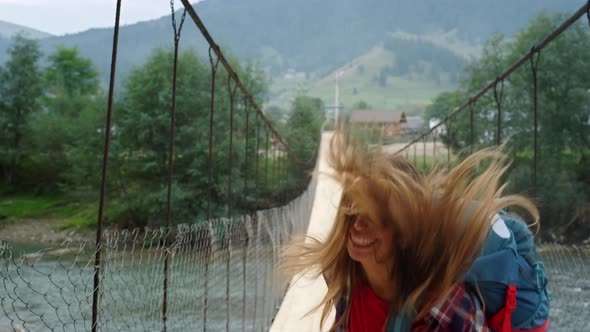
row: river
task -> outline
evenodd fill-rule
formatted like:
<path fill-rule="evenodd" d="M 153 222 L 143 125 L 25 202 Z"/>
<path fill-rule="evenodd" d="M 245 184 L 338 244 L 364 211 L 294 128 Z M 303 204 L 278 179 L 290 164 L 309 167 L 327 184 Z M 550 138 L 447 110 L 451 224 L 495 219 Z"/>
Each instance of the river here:
<path fill-rule="evenodd" d="M 281 289 L 271 281 L 272 251 L 259 248 L 258 253 L 252 249 L 233 251 L 229 263 L 225 254 L 214 255 L 205 265 L 206 260 L 190 251 L 175 253 L 170 262 L 169 275 L 167 331 L 202 330 L 205 323 L 209 331 L 225 330 L 229 320 L 230 330 L 253 330 L 267 329 L 279 302 Z M 9 327 L 19 325 L 31 331 L 57 330 L 62 331 L 87 331 L 91 330 L 93 285 L 92 253 L 76 250 L 76 254 L 61 251 L 59 259 L 47 253 L 42 257 L 29 256 L 23 260 L 0 258 L 0 331 L 11 331 Z M 141 254 L 127 255 L 111 252 L 102 271 L 100 292 L 99 331 L 132 331 L 163 330 L 162 307 L 164 276 L 164 250 L 144 250 Z M 542 253 L 550 282 L 552 331 L 590 331 L 590 256 L 588 250 L 557 246 Z M 230 302 L 226 301 L 226 294 L 230 294 Z"/>

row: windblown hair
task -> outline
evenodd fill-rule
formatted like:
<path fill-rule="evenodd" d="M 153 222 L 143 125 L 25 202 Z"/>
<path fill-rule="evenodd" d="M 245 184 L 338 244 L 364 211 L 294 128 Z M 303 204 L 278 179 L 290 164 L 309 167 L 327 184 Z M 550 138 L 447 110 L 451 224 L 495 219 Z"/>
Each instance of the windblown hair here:
<path fill-rule="evenodd" d="M 450 170 L 436 170 L 428 175 L 421 175 L 411 164 L 401 157 L 384 154 L 380 149 L 370 149 L 352 144 L 342 128 L 337 130 L 331 140 L 329 162 L 335 171 L 334 176 L 342 185 L 342 195 L 333 227 L 329 236 L 323 241 L 309 237 L 293 242 L 284 249 L 280 268 L 292 275 L 313 271 L 329 278 L 328 291 L 322 301 L 312 312 L 324 306 L 321 321 L 323 327 L 331 309 L 344 294 L 347 288 L 364 282 L 362 267 L 349 257 L 346 246 L 352 218 L 362 213 L 372 220 L 387 224 L 393 231 L 393 251 L 390 256 L 376 258 L 391 260 L 393 270 L 391 274 L 393 295 L 390 309 L 392 313 L 414 313 L 414 319 L 424 319 L 432 307 L 443 300 L 454 284 L 460 281 L 481 250 L 491 228 L 491 220 L 496 213 L 508 207 L 519 207 L 519 211 L 528 212 L 534 223 L 538 224 L 538 211 L 531 201 L 522 196 L 514 195 L 502 196 L 506 184 L 501 180 L 508 167 L 508 158 L 498 149 L 485 149 L 475 153 Z M 331 326 L 331 332 L 343 323 L 351 310 L 348 302 L 343 316 Z"/>

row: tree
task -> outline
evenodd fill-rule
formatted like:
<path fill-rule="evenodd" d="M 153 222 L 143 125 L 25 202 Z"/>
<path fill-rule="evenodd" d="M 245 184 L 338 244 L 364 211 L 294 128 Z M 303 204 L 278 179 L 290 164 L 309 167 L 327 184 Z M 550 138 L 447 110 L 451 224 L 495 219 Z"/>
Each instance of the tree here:
<path fill-rule="evenodd" d="M 16 184 L 16 176 L 24 161 L 30 154 L 30 146 L 28 141 L 31 119 L 39 109 L 39 100 L 42 94 L 40 72 L 38 64 L 41 54 L 37 41 L 25 38 L 22 34 L 17 34 L 13 39 L 8 50 L 9 58 L 0 74 L 0 169 L 4 177 L 4 182 L 10 186 Z"/>
<path fill-rule="evenodd" d="M 590 64 L 586 61 L 587 51 L 590 47 L 590 36 L 586 26 L 579 22 L 568 29 L 541 52 L 537 70 L 538 74 L 538 163 L 537 194 L 545 224 L 554 234 L 567 233 L 573 237 L 590 235 L 588 213 L 590 209 L 587 202 L 590 198 L 590 182 L 584 179 L 580 170 L 588 169 L 587 158 L 590 153 L 590 127 L 587 123 L 590 113 L 590 95 L 586 78 L 590 77 Z M 507 109 L 506 134 L 514 136 L 515 168 L 521 168 L 520 178 L 513 177 L 513 181 L 521 185 L 521 190 L 530 187 L 530 177 L 526 173 L 531 170 L 533 141 L 532 108 L 532 72 L 529 67 L 525 70 L 518 71 L 511 80 L 511 84 L 520 87 L 520 92 L 513 91 L 508 95 L 511 106 Z M 515 61 L 516 54 L 527 52 L 533 44 L 558 27 L 560 23 L 567 19 L 566 15 L 542 13 L 525 29 L 516 36 L 511 44 L 509 61 Z M 585 227 L 586 232 L 580 232 Z"/>
<path fill-rule="evenodd" d="M 49 61 L 48 66 L 43 70 L 44 94 L 42 99 L 43 111 L 36 116 L 31 128 L 34 133 L 33 137 L 34 167 L 44 176 L 36 180 L 38 187 L 45 189 L 53 189 L 65 185 L 68 191 L 81 192 L 81 188 L 90 188 L 89 177 L 76 178 L 75 174 L 80 174 L 73 169 L 79 170 L 81 165 L 87 165 L 102 149 L 97 149 L 87 154 L 81 155 L 80 151 L 90 149 L 97 130 L 103 126 L 105 122 L 99 122 L 100 113 L 104 113 L 106 102 L 102 97 L 96 71 L 91 61 L 80 56 L 77 48 L 68 48 L 60 46 L 48 57 Z M 90 145 L 84 148 L 84 144 Z"/>
<path fill-rule="evenodd" d="M 90 59 L 81 57 L 77 47 L 68 48 L 64 46 L 58 46 L 53 54 L 48 56 L 49 64 L 44 73 L 45 83 L 52 93 L 61 92 L 67 97 L 71 97 L 79 95 L 93 95 L 97 93 L 99 88 L 98 73 Z"/>
<path fill-rule="evenodd" d="M 302 186 L 307 183 L 308 173 L 314 167 L 317 149 L 321 138 L 321 128 L 325 118 L 321 99 L 305 96 L 297 96 L 293 102 L 290 116 L 287 123 L 288 132 L 287 137 L 287 143 L 290 149 L 291 157 L 291 161 L 290 170 L 291 174 L 290 178 L 295 180 L 294 186 Z"/>
<path fill-rule="evenodd" d="M 117 153 L 121 167 L 121 173 L 125 175 L 120 184 L 119 193 L 125 203 L 125 219 L 134 220 L 135 225 L 161 221 L 166 208 L 170 123 L 170 115 L 172 100 L 173 53 L 160 49 L 155 51 L 144 65 L 135 69 L 129 76 L 125 84 L 126 90 L 122 100 L 122 107 L 116 122 L 117 139 L 122 148 Z M 209 64 L 198 57 L 195 52 L 188 51 L 179 55 L 176 108 L 173 192 L 174 222 L 193 222 L 206 218 L 208 205 L 209 127 L 211 91 L 211 73 Z M 256 170 L 252 163 L 257 155 L 255 142 L 256 128 L 254 109 L 250 109 L 249 132 L 245 133 L 245 101 L 239 92 L 234 95 L 234 109 L 232 149 L 230 151 L 230 97 L 228 75 L 221 65 L 216 74 L 215 105 L 212 140 L 211 217 L 227 216 L 227 197 L 232 196 L 234 214 L 246 208 L 253 198 L 249 194 L 243 194 L 244 179 L 252 179 Z M 259 79 L 259 70 L 253 66 L 240 67 L 235 59 L 230 58 L 230 63 L 255 100 L 260 100 L 265 89 L 264 81 Z M 247 164 L 245 154 L 246 147 L 244 138 L 247 133 L 249 137 Z M 229 166 L 232 172 L 232 191 L 229 190 Z M 231 151 L 232 165 L 228 165 Z"/>
<path fill-rule="evenodd" d="M 590 154 L 590 127 L 587 123 L 590 113 L 590 96 L 586 79 L 590 76 L 590 64 L 585 60 L 590 44 L 590 35 L 583 24 L 575 24 L 542 50 L 538 65 L 538 149 L 536 198 L 540 203 L 543 224 L 549 232 L 561 233 L 570 228 L 589 223 L 587 216 L 590 209 L 587 204 L 590 194 L 590 183 L 582 170 L 588 168 L 587 161 Z M 499 83 L 496 91 L 502 95 L 501 137 L 514 161 L 509 177 L 510 183 L 509 191 L 521 193 L 532 193 L 533 137 L 533 83 L 531 66 L 527 63 L 504 80 L 502 89 Z M 454 98 L 460 98 L 462 103 L 470 96 L 496 78 L 500 73 L 524 54 L 530 52 L 530 48 L 555 29 L 566 19 L 565 15 L 541 13 L 509 42 L 501 36 L 494 36 L 487 42 L 480 59 L 469 65 L 457 91 L 439 95 L 428 110 L 430 114 L 444 115 L 460 104 Z M 476 149 L 496 143 L 497 104 L 492 91 L 480 98 L 474 106 L 474 134 Z M 470 127 L 469 111 L 467 110 L 455 117 L 451 123 L 450 145 L 457 150 L 469 146 Z"/>
<path fill-rule="evenodd" d="M 431 119 L 443 120 L 455 110 L 457 106 L 465 100 L 465 94 L 459 91 L 455 91 L 451 92 L 444 92 L 438 95 L 434 100 L 432 104 L 427 107 L 424 113 L 424 123 L 428 124 Z M 465 130 L 465 128 L 469 129 L 469 116 L 465 112 L 454 117 L 452 121 L 446 124 L 451 130 L 447 130 L 445 134 L 441 138 L 443 143 L 452 149 L 460 149 L 470 144 L 470 135 L 469 130 Z M 455 127 L 464 129 L 461 131 L 457 130 L 453 130 Z"/>
<path fill-rule="evenodd" d="M 53 54 L 48 56 L 49 64 L 45 69 L 43 75 L 46 91 L 44 103 L 49 113 L 71 117 L 77 117 L 86 107 L 90 100 L 100 93 L 100 86 L 98 78 L 98 73 L 90 59 L 81 57 L 77 47 L 69 48 L 62 46 L 58 46 Z"/>
<path fill-rule="evenodd" d="M 266 116 L 274 128 L 278 131 L 280 135 L 285 136 L 287 131 L 285 128 L 286 124 L 285 117 L 285 111 L 279 107 L 274 105 L 266 107 L 264 112 Z"/>
<path fill-rule="evenodd" d="M 363 100 L 358 100 L 360 101 L 355 102 L 352 107 L 354 109 L 370 109 L 371 107 L 367 102 Z"/>

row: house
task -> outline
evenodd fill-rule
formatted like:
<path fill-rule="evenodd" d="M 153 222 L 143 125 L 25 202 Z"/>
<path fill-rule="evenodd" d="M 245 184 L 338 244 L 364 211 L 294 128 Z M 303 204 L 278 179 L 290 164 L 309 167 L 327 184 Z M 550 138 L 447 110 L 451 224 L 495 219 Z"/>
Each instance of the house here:
<path fill-rule="evenodd" d="M 441 122 L 441 120 L 436 118 L 431 118 L 429 121 L 429 128 L 431 129 L 436 128 L 433 130 L 433 134 L 436 136 L 446 135 L 446 126 L 445 124 L 439 125 Z"/>
<path fill-rule="evenodd" d="M 402 133 L 402 134 L 407 135 L 416 135 L 422 132 L 423 131 L 424 123 L 424 119 L 420 116 L 410 116 L 406 117 L 406 123 L 402 123 L 401 127 Z"/>
<path fill-rule="evenodd" d="M 289 68 L 285 74 L 284 73 L 284 78 L 287 79 L 297 79 L 301 80 L 305 79 L 306 75 L 306 73 L 304 72 L 299 72 L 294 68 Z"/>
<path fill-rule="evenodd" d="M 402 135 L 402 124 L 407 123 L 405 113 L 401 111 L 387 110 L 378 110 L 356 109 L 351 111 L 350 119 L 351 125 L 355 125 L 367 128 L 372 128 L 380 133 L 381 137 L 390 137 Z"/>

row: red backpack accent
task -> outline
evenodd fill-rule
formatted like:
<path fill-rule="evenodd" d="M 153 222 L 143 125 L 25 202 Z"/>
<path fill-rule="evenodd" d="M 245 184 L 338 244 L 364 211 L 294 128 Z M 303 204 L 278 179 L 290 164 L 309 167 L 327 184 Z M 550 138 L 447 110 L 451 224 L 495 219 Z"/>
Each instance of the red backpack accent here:
<path fill-rule="evenodd" d="M 494 315 L 489 321 L 489 325 L 494 331 L 503 332 L 512 332 L 511 315 L 515 311 L 517 303 L 516 298 L 517 290 L 514 285 L 508 285 L 506 293 L 505 304 L 503 308 Z"/>

